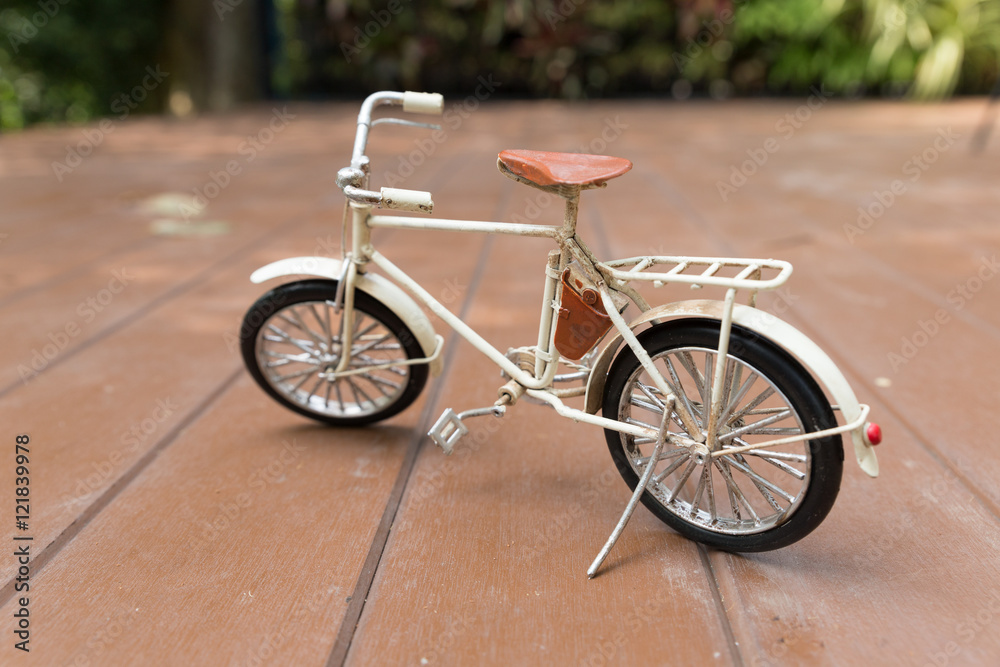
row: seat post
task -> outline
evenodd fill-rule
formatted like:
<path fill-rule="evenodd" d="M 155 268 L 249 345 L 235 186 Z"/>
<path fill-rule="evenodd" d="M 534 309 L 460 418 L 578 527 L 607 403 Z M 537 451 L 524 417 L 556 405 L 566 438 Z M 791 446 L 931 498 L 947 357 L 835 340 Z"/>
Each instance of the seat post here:
<path fill-rule="evenodd" d="M 565 185 L 561 194 L 566 201 L 564 213 L 564 218 L 562 230 L 567 238 L 575 234 L 578 214 L 579 201 L 581 188 L 578 186 L 566 187 Z"/>

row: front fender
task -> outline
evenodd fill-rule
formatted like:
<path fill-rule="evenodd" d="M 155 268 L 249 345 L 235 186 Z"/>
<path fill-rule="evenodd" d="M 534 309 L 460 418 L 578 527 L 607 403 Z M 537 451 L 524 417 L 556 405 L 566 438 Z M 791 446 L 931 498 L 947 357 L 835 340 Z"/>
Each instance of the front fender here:
<path fill-rule="evenodd" d="M 426 356 L 432 356 L 436 347 L 435 331 L 429 319 L 413 299 L 399 287 L 382 276 L 368 273 L 358 273 L 355 279 L 355 287 L 383 303 L 413 332 Z M 261 283 L 274 278 L 286 276 L 303 275 L 339 280 L 342 276 L 343 260 L 325 257 L 308 256 L 283 259 L 266 265 L 254 271 L 250 278 L 253 283 Z M 442 361 L 440 355 L 429 363 L 431 373 L 435 376 L 441 375 Z"/>
<path fill-rule="evenodd" d="M 793 326 L 764 311 L 749 306 L 736 304 L 734 308 L 732 321 L 772 341 L 796 357 L 828 391 L 848 424 L 861 416 L 862 408 L 849 384 L 837 366 L 821 348 Z M 694 317 L 722 320 L 724 305 L 722 301 L 692 300 L 660 306 L 647 311 L 628 324 L 633 329 L 653 320 L 663 320 Z M 600 409 L 609 368 L 622 339 L 620 332 L 612 338 L 594 362 L 586 390 L 586 411 L 594 415 Z M 864 426 L 851 431 L 856 457 L 863 472 L 873 477 L 878 475 L 878 464 L 874 449 L 864 441 Z"/>

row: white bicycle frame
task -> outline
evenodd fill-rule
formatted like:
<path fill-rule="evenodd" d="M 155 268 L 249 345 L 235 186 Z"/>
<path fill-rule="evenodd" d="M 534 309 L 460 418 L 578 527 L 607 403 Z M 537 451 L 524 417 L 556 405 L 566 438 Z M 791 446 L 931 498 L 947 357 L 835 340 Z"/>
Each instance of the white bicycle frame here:
<path fill-rule="evenodd" d="M 713 377 L 708 433 L 713 433 L 721 408 L 724 375 L 737 292 L 749 291 L 749 306 L 754 307 L 758 290 L 774 290 L 785 283 L 793 270 L 788 262 L 770 259 L 716 258 L 675 256 L 641 256 L 600 263 L 575 233 L 580 187 L 540 188 L 562 195 L 567 202 L 562 226 L 448 219 L 424 219 L 415 217 L 371 214 L 375 206 L 431 214 L 434 205 L 430 193 L 384 188 L 379 193 L 367 191 L 370 169 L 365 150 L 371 126 L 385 121 L 428 128 L 432 126 L 395 119 L 371 120 L 372 111 L 378 105 L 401 104 L 408 111 L 440 114 L 440 97 L 422 93 L 375 93 L 366 100 L 359 115 L 351 167 L 341 171 L 337 179 L 349 201 L 345 224 L 351 228 L 351 251 L 345 255 L 338 302 L 344 309 L 343 349 L 350 349 L 353 326 L 353 297 L 356 279 L 372 263 L 498 366 L 530 396 L 550 404 L 563 417 L 640 437 L 657 438 L 654 430 L 614 420 L 567 406 L 552 388 L 560 358 L 554 347 L 555 328 L 553 324 L 560 305 L 562 284 L 558 277 L 574 259 L 595 282 L 618 336 L 627 343 L 664 396 L 674 393 L 637 341 L 632 326 L 622 318 L 611 297 L 611 289 L 627 295 L 643 313 L 652 308 L 630 284 L 634 281 L 650 282 L 656 287 L 672 284 L 721 287 L 727 290 L 721 309 L 721 331 Z M 371 231 L 382 228 L 471 232 L 554 239 L 560 249 L 551 253 L 546 271 L 537 343 L 534 349 L 535 373 L 528 373 L 481 336 L 372 245 Z M 861 406 L 849 423 L 823 430 L 715 452 L 715 456 L 864 430 L 869 406 Z M 689 410 L 679 401 L 674 409 L 689 433 L 701 432 Z M 439 344 L 432 355 L 407 362 L 411 364 L 431 362 L 440 352 Z M 336 372 L 346 374 L 349 357 L 344 355 Z M 718 276 L 724 267 L 736 275 Z M 508 173 L 515 180 L 539 187 Z"/>

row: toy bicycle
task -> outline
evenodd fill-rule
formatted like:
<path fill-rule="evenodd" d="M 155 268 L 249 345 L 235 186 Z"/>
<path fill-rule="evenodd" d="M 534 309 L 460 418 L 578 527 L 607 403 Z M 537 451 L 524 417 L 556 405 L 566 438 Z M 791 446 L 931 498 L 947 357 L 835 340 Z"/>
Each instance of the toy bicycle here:
<path fill-rule="evenodd" d="M 380 421 L 399 413 L 416 399 L 430 376 L 440 374 L 443 343 L 418 301 L 496 364 L 505 380 L 493 405 L 459 413 L 447 408 L 428 434 L 448 454 L 468 431 L 466 420 L 484 415 L 504 416 L 524 397 L 549 405 L 559 416 L 603 428 L 614 463 L 633 492 L 621 519 L 587 573 L 593 577 L 618 538 L 640 499 L 652 513 L 689 539 L 724 550 L 746 552 L 777 549 L 797 541 L 815 529 L 831 509 L 841 485 L 843 455 L 841 435 L 849 432 L 861 470 L 873 477 L 879 472 L 873 448 L 882 435 L 834 362 L 801 331 L 755 307 L 757 292 L 778 288 L 791 276 L 791 264 L 777 260 L 667 256 L 642 256 L 600 262 L 575 232 L 581 191 L 601 187 L 632 169 L 629 160 L 607 156 L 508 150 L 499 153 L 498 168 L 506 177 L 566 200 L 562 225 L 502 223 L 372 214 L 375 207 L 421 214 L 433 212 L 431 193 L 391 188 L 369 190 L 370 162 L 365 153 L 371 128 L 383 122 L 437 128 L 396 118 L 371 119 L 376 106 L 401 105 L 406 112 L 441 114 L 443 102 L 438 94 L 381 92 L 369 96 L 361 107 L 350 166 L 339 170 L 336 181 L 346 197 L 341 259 L 301 256 L 270 263 L 252 274 L 255 284 L 286 276 L 310 276 L 272 289 L 249 309 L 241 330 L 242 355 L 252 376 L 269 395 L 291 410 L 328 424 L 354 426 Z M 375 248 L 373 231 L 384 228 L 457 231 L 551 238 L 557 246 L 547 257 L 537 343 L 502 353 Z M 720 300 L 684 300 L 653 307 L 639 291 L 640 286 L 717 287 L 725 291 Z M 583 397 L 580 408 L 566 404 L 573 397 Z M 623 315 L 631 304 L 638 312 L 628 320 Z"/>

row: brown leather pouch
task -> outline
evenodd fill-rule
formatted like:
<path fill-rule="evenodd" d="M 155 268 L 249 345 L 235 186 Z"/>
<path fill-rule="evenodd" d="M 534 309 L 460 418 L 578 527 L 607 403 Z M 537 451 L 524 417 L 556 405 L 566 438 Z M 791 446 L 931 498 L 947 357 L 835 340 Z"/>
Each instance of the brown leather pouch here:
<path fill-rule="evenodd" d="M 602 304 L 599 293 L 577 276 L 572 275 L 570 268 L 566 268 L 562 275 L 563 290 L 554 340 L 556 349 L 562 357 L 572 360 L 579 360 L 597 343 L 612 326 L 612 321 Z"/>

